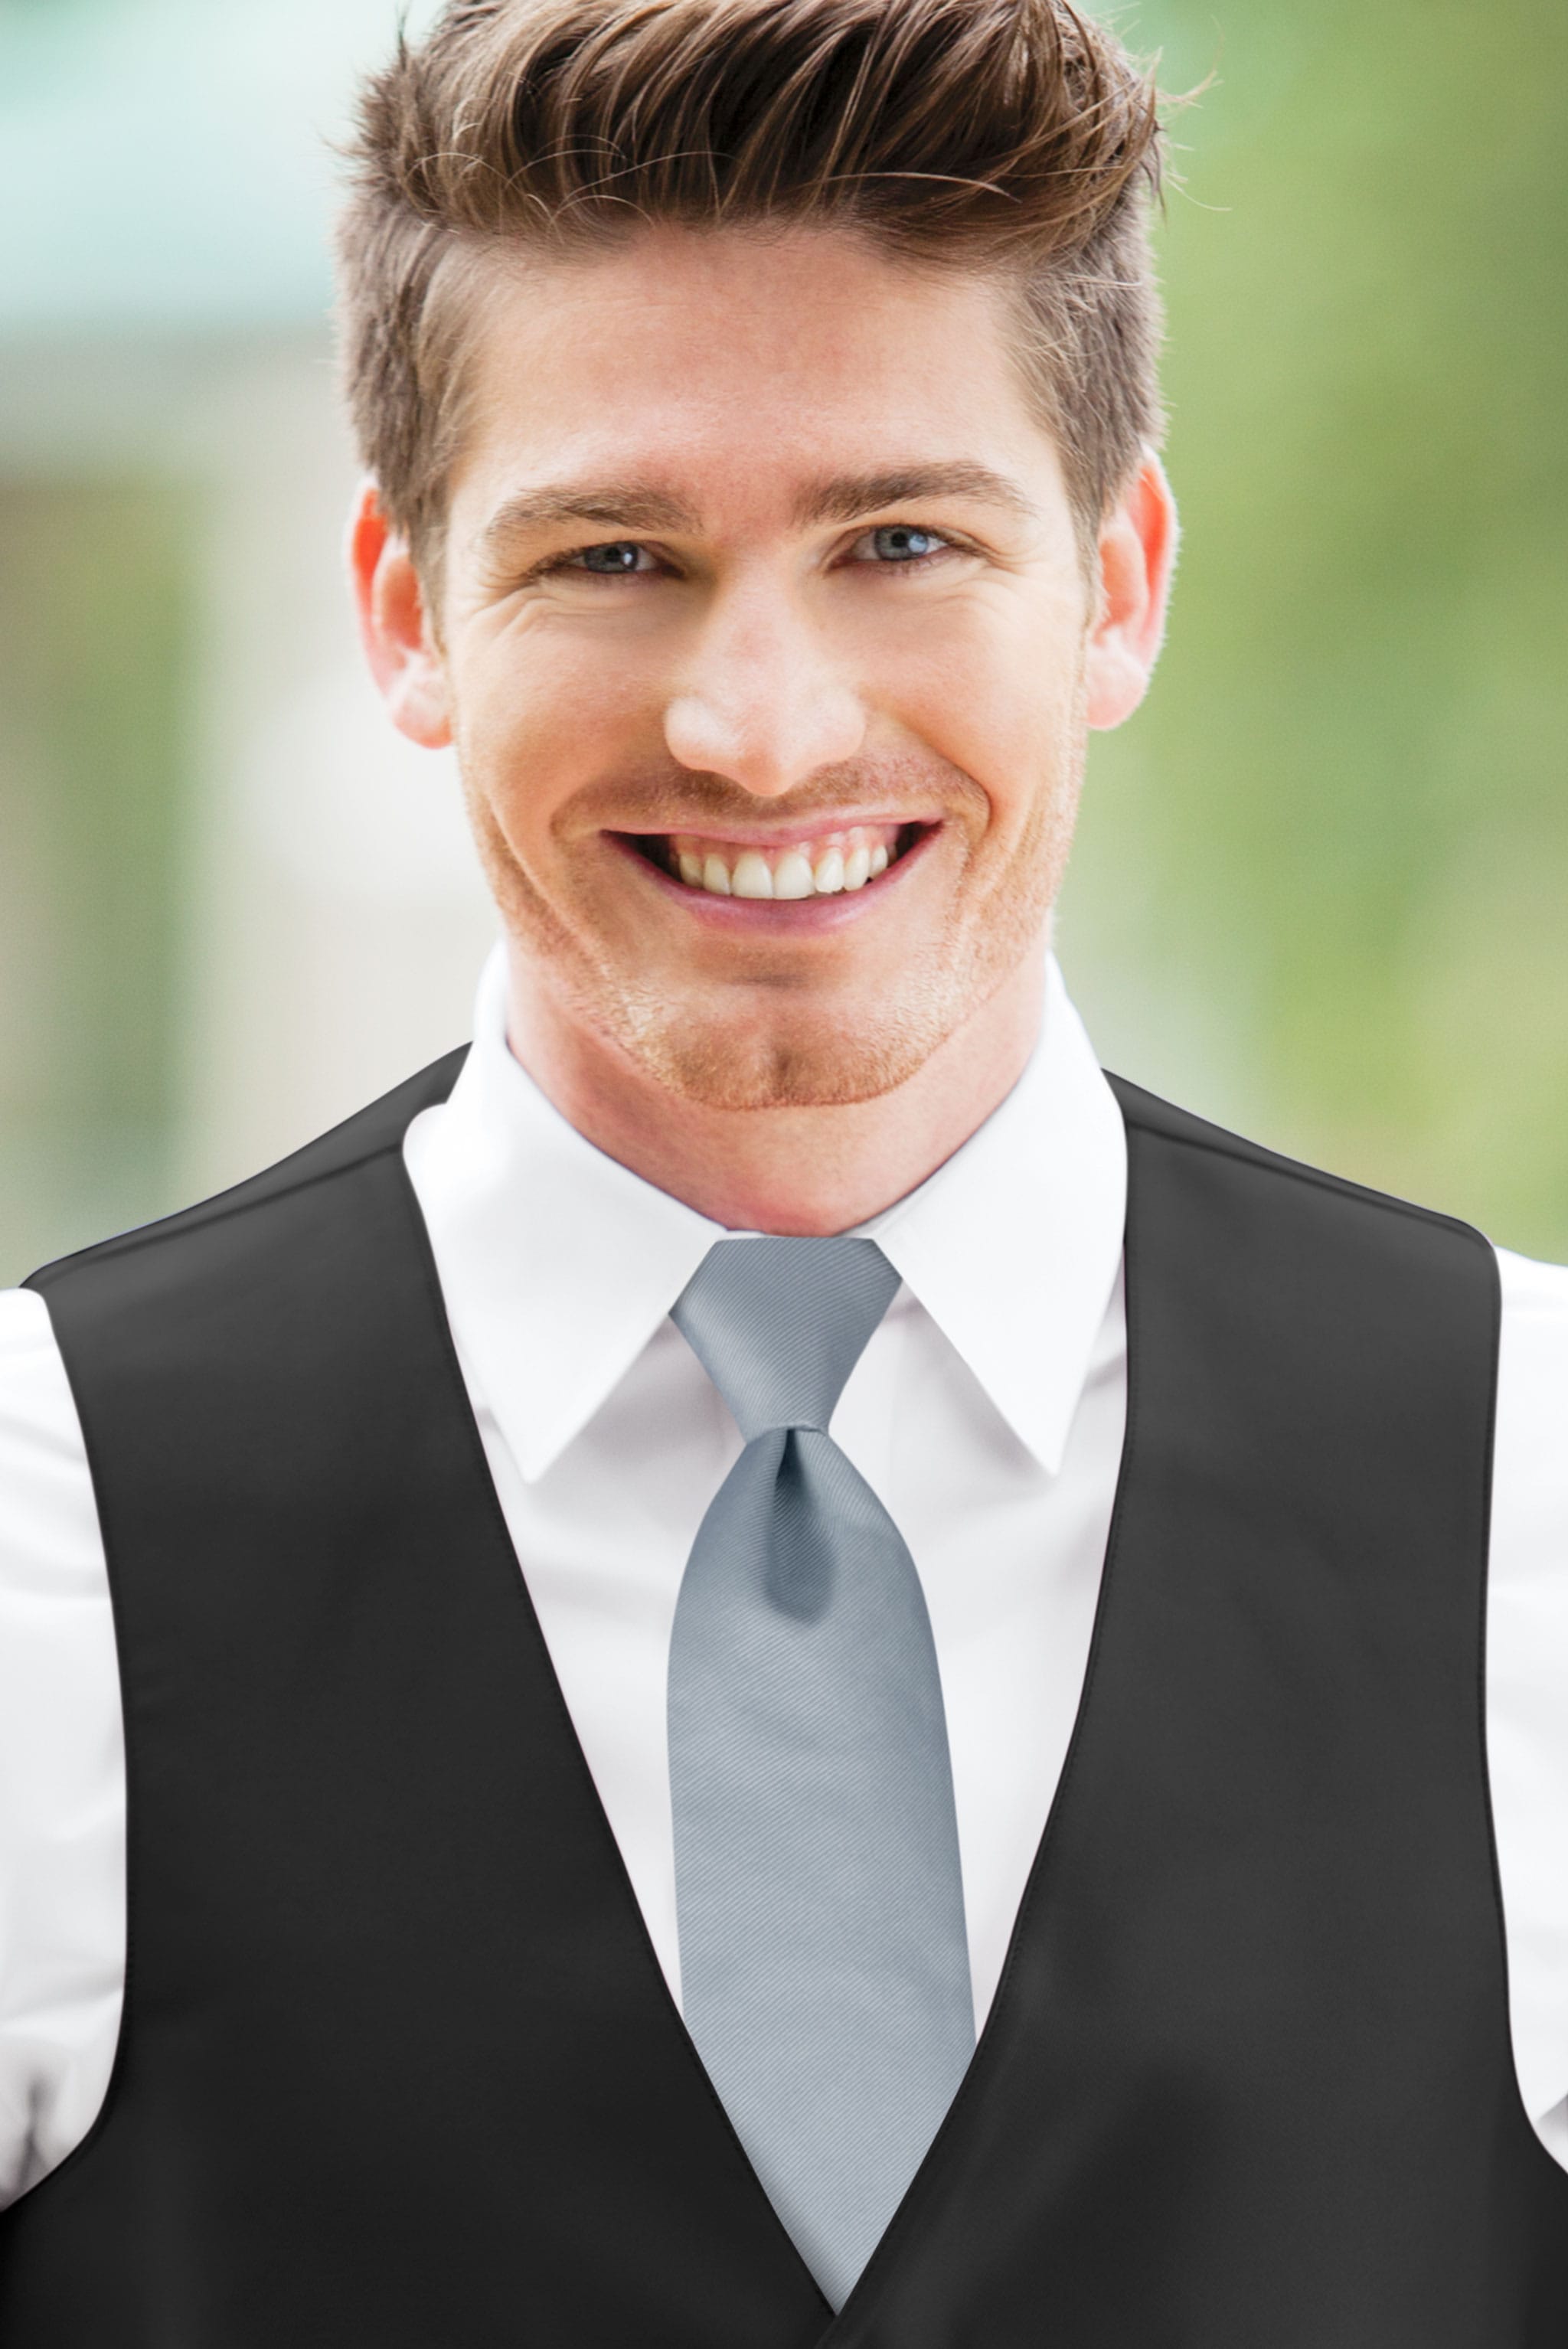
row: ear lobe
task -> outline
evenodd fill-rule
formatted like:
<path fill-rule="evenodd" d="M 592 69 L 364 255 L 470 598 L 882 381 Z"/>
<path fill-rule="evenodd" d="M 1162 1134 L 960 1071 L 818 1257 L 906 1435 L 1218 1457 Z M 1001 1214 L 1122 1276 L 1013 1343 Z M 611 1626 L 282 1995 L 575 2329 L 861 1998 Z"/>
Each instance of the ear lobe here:
<path fill-rule="evenodd" d="M 1152 450 L 1102 527 L 1099 543 L 1099 600 L 1085 655 L 1088 726 L 1106 730 L 1120 724 L 1137 709 L 1148 688 L 1161 645 L 1179 533 L 1175 503 L 1161 460 Z"/>
<path fill-rule="evenodd" d="M 370 670 L 398 730 L 423 747 L 445 749 L 452 740 L 444 663 L 430 629 L 419 579 L 407 544 L 384 516 L 374 482 L 365 484 L 348 530 L 347 559 L 360 636 Z"/>

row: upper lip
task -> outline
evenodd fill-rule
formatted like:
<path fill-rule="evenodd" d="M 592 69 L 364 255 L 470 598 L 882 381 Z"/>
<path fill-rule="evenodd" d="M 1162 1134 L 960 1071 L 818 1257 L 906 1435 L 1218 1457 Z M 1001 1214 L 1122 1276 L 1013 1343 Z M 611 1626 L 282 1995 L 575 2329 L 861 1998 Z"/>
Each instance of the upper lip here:
<path fill-rule="evenodd" d="M 656 825 L 608 826 L 624 838 L 663 840 L 676 836 L 689 836 L 752 848 L 784 847 L 823 834 L 836 833 L 860 827 L 892 827 L 931 830 L 940 819 L 910 815 L 906 811 L 835 812 L 800 818 L 793 823 L 775 822 L 769 824 L 737 825 L 697 818 Z"/>

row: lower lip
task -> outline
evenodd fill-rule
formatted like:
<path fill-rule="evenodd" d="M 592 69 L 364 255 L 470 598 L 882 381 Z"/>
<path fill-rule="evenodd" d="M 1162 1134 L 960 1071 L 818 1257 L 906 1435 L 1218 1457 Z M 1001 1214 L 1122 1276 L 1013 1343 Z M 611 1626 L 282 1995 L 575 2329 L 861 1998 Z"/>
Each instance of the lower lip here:
<path fill-rule="evenodd" d="M 934 823 L 923 830 L 913 843 L 875 879 L 855 892 L 845 891 L 799 899 L 757 899 L 720 895 L 676 880 L 634 847 L 624 835 L 605 835 L 658 890 L 679 902 L 694 917 L 722 928 L 777 936 L 786 932 L 813 934 L 837 929 L 857 919 L 894 893 L 910 868 L 918 864 L 942 827 Z"/>

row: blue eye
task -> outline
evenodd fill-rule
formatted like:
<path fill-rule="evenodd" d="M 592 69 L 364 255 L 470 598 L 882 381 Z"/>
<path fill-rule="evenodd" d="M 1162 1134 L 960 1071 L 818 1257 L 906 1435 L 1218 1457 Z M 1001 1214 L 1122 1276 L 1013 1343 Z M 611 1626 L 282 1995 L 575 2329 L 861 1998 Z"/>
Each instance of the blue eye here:
<path fill-rule="evenodd" d="M 600 575 L 629 575 L 639 570 L 645 550 L 634 542 L 614 542 L 580 550 L 572 559 L 574 564 Z"/>
<path fill-rule="evenodd" d="M 917 561 L 944 549 L 948 543 L 936 533 L 912 525 L 895 524 L 879 527 L 866 534 L 878 562 L 898 564 Z"/>

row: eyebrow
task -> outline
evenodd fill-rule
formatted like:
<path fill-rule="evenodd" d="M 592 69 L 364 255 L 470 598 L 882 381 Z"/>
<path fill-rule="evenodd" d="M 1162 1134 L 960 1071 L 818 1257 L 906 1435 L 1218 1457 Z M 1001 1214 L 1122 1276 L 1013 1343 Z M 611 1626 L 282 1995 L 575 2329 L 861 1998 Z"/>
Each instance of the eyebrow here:
<path fill-rule="evenodd" d="M 578 522 L 633 532 L 693 531 L 696 526 L 694 515 L 678 500 L 642 486 L 608 481 L 583 485 L 548 485 L 511 496 L 488 521 L 481 534 L 481 544 L 491 550 L 525 533 Z"/>
<path fill-rule="evenodd" d="M 901 504 L 942 498 L 964 498 L 1000 505 L 1026 518 L 1037 518 L 1037 510 L 1015 481 L 982 464 L 963 460 L 902 467 L 883 472 L 832 479 L 809 491 L 796 505 L 796 519 L 802 523 L 853 521 L 864 513 Z"/>
<path fill-rule="evenodd" d="M 674 496 L 635 483 L 603 482 L 546 485 L 509 497 L 484 526 L 480 543 L 491 551 L 527 533 L 581 522 L 625 533 L 697 532 L 700 526 L 693 511 Z M 853 521 L 862 514 L 919 501 L 958 497 L 1000 505 L 1026 518 L 1036 518 L 1038 511 L 1015 481 L 985 466 L 962 460 L 896 468 L 882 472 L 836 477 L 810 487 L 796 502 L 792 516 L 799 524 Z"/>

